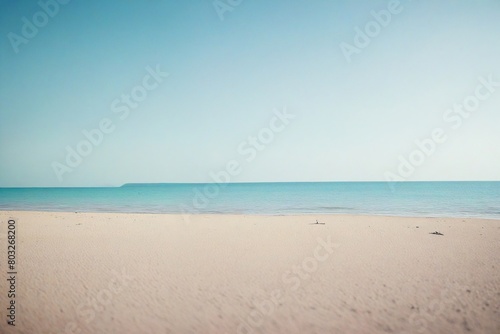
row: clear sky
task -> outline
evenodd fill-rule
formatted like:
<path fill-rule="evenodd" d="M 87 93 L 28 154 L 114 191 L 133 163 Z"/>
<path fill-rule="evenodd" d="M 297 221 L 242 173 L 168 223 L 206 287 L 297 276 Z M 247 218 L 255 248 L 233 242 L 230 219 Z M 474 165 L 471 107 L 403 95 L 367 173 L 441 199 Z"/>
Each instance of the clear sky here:
<path fill-rule="evenodd" d="M 230 182 L 277 181 L 338 181 L 385 180 L 388 174 L 408 180 L 500 180 L 500 87 L 493 84 L 500 81 L 500 0 L 466 1 L 401 1 L 398 7 L 389 1 L 277 0 L 222 0 L 214 4 L 211 0 L 175 1 L 171 0 L 77 1 L 54 5 L 56 0 L 41 0 L 49 16 L 36 1 L 0 1 L 0 186 L 111 186 L 131 182 L 212 182 L 211 173 L 225 171 L 230 160 L 239 163 L 231 176 Z M 447 141 L 431 144 L 422 162 L 415 141 L 430 138 L 437 127 Z M 104 119 L 104 133 L 95 135 L 93 145 L 82 132 L 98 128 Z M 448 109 L 467 102 L 472 111 L 460 113 Z M 88 155 L 68 161 L 69 151 L 80 149 Z M 275 119 L 276 110 L 295 116 L 285 122 Z M 412 166 L 401 167 L 402 160 L 413 156 Z M 391 13 L 391 18 L 381 15 L 377 23 L 372 13 Z M 371 36 L 359 37 L 368 29 Z M 155 78 L 148 73 L 158 71 Z"/>

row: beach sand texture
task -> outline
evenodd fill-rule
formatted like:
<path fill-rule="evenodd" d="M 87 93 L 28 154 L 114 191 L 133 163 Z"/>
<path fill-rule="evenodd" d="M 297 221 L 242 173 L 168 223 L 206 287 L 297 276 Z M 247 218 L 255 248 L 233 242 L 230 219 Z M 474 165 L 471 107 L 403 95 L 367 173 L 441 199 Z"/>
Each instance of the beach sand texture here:
<path fill-rule="evenodd" d="M 1 281 L 0 290 L 0 333 L 323 333 L 500 333 L 500 224 L 499 220 L 329 215 L 306 216 L 194 215 L 33 212 L 5 212 L 0 212 Z M 6 319 L 8 303 L 6 273 L 7 221 L 10 217 L 16 219 L 16 327 L 7 326 Z M 445 235 L 429 234 L 437 230 Z"/>

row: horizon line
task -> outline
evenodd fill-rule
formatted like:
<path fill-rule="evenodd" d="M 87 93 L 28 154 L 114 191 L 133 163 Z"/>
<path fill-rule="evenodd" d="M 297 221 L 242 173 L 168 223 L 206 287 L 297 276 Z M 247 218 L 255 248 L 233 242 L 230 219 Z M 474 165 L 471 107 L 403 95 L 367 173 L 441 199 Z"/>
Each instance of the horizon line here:
<path fill-rule="evenodd" d="M 219 184 L 265 184 L 288 183 L 393 183 L 425 183 L 464 182 L 500 182 L 500 180 L 416 180 L 394 181 L 384 181 L 380 180 L 376 181 L 368 181 L 363 181 L 258 181 L 217 183 L 218 182 L 144 182 L 129 182 L 114 186 L 48 186 L 22 186 L 4 187 L 0 186 L 0 189 L 13 189 L 36 188 L 48 189 L 51 188 L 119 188 L 129 186 L 158 185 L 196 185 Z"/>

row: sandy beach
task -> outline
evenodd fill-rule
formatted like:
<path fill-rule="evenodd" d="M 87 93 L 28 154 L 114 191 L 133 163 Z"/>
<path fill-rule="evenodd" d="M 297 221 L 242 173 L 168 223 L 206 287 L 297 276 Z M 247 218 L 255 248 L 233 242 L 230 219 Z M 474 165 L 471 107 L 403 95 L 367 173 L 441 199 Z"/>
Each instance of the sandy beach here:
<path fill-rule="evenodd" d="M 95 213 L 18 212 L 0 212 L 1 283 L 0 287 L 1 333 L 293 333 L 500 333 L 500 220 L 327 215 L 308 216 L 183 215 Z M 15 220 L 16 232 L 15 327 L 7 325 L 9 280 L 6 267 L 9 218 Z M 436 231 L 444 235 L 429 234 Z"/>

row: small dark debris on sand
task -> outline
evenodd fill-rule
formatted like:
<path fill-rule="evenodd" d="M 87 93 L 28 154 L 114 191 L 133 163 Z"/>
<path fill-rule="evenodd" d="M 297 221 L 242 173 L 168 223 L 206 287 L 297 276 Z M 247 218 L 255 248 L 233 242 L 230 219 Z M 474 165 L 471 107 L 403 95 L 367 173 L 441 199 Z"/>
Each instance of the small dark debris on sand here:
<path fill-rule="evenodd" d="M 441 235 L 445 235 L 437 231 L 434 231 L 436 232 L 432 232 L 428 234 Z"/>

